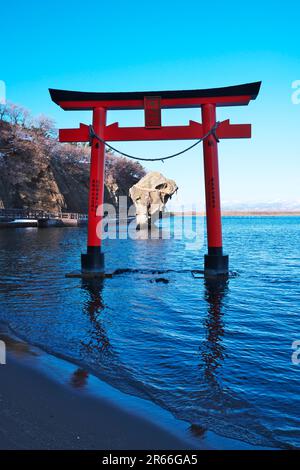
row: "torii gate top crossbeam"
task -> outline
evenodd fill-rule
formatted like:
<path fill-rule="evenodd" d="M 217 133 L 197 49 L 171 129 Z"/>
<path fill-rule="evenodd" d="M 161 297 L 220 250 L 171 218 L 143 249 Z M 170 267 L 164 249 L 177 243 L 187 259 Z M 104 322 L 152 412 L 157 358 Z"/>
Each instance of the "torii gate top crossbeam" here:
<path fill-rule="evenodd" d="M 256 98 L 259 92 L 261 82 L 255 82 L 253 83 L 226 87 L 206 89 L 189 90 L 169 91 L 131 92 L 84 92 L 49 89 L 50 94 L 53 101 L 65 110 L 88 110 L 99 107 L 109 110 L 134 109 L 144 109 L 144 97 L 157 96 L 161 98 L 160 108 L 187 108 L 198 107 L 204 104 L 209 103 L 218 106 L 234 106 L 247 105 L 252 100 Z"/>
<path fill-rule="evenodd" d="M 235 106 L 246 105 L 258 96 L 261 82 L 220 88 L 196 90 L 137 92 L 103 93 L 68 91 L 52 89 L 49 90 L 53 101 L 65 110 L 93 110 L 97 109 L 110 110 L 133 109 L 145 109 L 145 127 L 119 127 L 118 123 L 103 126 L 102 133 L 102 138 L 106 141 L 158 140 L 199 139 L 204 136 L 203 124 L 192 121 L 186 126 L 162 126 L 161 119 L 161 109 L 166 108 L 193 108 L 211 105 L 215 108 L 219 106 Z M 232 125 L 227 119 L 221 123 L 218 129 L 218 135 L 219 139 L 228 138 L 251 138 L 251 125 L 247 124 Z M 58 139 L 62 142 L 86 142 L 90 140 L 88 125 L 80 124 L 80 128 L 74 129 L 60 129 Z"/>

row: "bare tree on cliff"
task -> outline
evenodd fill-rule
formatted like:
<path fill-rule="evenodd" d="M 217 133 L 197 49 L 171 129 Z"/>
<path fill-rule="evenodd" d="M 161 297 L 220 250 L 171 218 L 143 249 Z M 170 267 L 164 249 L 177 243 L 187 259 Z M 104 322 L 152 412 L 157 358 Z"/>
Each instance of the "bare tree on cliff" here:
<path fill-rule="evenodd" d="M 13 103 L 8 103 L 6 111 L 7 120 L 12 124 L 16 126 L 21 126 L 25 128 L 29 127 L 31 123 L 31 120 L 29 111 L 25 108 L 21 106 L 17 105 Z"/>
<path fill-rule="evenodd" d="M 7 104 L 0 104 L 0 119 L 1 121 L 5 120 L 6 116 L 7 116 L 8 108 Z"/>
<path fill-rule="evenodd" d="M 106 153 L 106 177 L 109 177 L 116 181 L 123 194 L 124 194 L 123 188 L 127 190 L 129 188 L 135 184 L 146 174 L 145 170 L 140 163 L 135 161 L 131 161 L 123 157 L 119 157 L 110 153 Z"/>
<path fill-rule="evenodd" d="M 47 138 L 52 138 L 56 137 L 57 133 L 56 129 L 55 128 L 55 124 L 54 120 L 44 115 L 40 115 L 34 122 L 34 126 L 40 136 Z"/>

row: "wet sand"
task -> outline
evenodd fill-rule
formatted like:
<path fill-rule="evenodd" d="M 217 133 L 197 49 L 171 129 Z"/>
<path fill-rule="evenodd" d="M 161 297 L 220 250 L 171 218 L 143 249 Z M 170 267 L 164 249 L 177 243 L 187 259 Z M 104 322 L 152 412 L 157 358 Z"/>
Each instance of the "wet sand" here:
<path fill-rule="evenodd" d="M 174 449 L 184 449 L 188 444 L 140 417 L 134 416 L 106 401 L 73 392 L 63 385 L 56 383 L 46 376 L 26 365 L 22 364 L 9 356 L 6 366 L 1 365 L 0 373 L 1 379 L 0 402 L 0 449 Z"/>
<path fill-rule="evenodd" d="M 174 435 L 169 431 L 137 414 L 125 409 L 123 395 L 120 391 L 120 405 L 110 400 L 105 396 L 101 397 L 101 388 L 99 395 L 95 396 L 85 391 L 87 383 L 90 379 L 87 372 L 73 365 L 62 365 L 60 372 L 56 369 L 58 362 L 65 362 L 55 358 L 49 361 L 49 355 L 44 354 L 22 342 L 1 336 L 7 344 L 8 352 L 6 365 L 0 365 L 0 449 L 133 449 L 184 449 L 193 447 L 188 441 Z M 95 384 L 102 382 L 94 377 Z M 47 373 L 45 367 L 49 368 Z"/>
<path fill-rule="evenodd" d="M 0 364 L 0 450 L 44 450 L 53 449 L 78 450 L 82 449 L 93 450 L 211 450 L 215 449 L 232 450 L 257 450 L 265 448 L 250 445 L 244 442 L 224 437 L 177 419 L 170 413 L 150 401 L 121 392 L 87 371 L 81 365 L 50 354 L 21 340 L 4 324 L 0 323 L 0 340 L 5 342 L 7 352 L 5 365 Z"/>

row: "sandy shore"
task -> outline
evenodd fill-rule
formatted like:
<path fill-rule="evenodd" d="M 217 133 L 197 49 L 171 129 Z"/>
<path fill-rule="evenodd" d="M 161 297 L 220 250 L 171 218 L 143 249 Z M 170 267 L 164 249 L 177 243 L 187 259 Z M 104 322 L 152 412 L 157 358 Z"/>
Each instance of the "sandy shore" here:
<path fill-rule="evenodd" d="M 160 449 L 169 448 L 184 449 L 188 444 L 139 417 L 131 415 L 107 402 L 102 400 L 73 393 L 65 387 L 59 385 L 34 369 L 28 367 L 9 357 L 7 366 L 1 366 L 1 378 L 0 437 L 0 449 L 149 449 Z"/>
<path fill-rule="evenodd" d="M 139 403 L 136 412 L 131 408 L 125 409 L 126 395 L 115 390 L 113 399 L 109 399 L 109 386 L 76 366 L 41 352 L 36 348 L 29 347 L 26 343 L 1 335 L 7 345 L 8 352 L 5 366 L 0 364 L 0 449 L 146 449 L 185 449 L 194 447 L 188 440 L 177 436 L 161 426 L 139 415 Z"/>
<path fill-rule="evenodd" d="M 262 449 L 243 442 L 220 436 L 212 432 L 176 419 L 172 414 L 149 401 L 123 393 L 91 374 L 80 366 L 45 352 L 19 339 L 4 325 L 0 323 L 0 340 L 4 341 L 6 346 L 6 365 L 0 364 L 0 450 L 31 449 L 42 449 L 141 450 L 234 449 Z"/>

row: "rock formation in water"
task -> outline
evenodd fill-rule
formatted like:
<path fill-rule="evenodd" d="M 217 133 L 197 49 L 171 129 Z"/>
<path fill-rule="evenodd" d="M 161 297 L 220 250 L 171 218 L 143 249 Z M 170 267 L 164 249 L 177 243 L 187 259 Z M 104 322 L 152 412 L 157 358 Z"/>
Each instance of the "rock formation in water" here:
<path fill-rule="evenodd" d="M 2 119 L 0 114 L 0 208 L 12 208 L 44 210 L 49 211 L 87 212 L 89 181 L 89 165 L 90 147 L 81 145 L 61 144 L 51 135 L 48 127 L 36 126 L 18 122 L 8 122 Z M 139 180 L 145 173 L 143 167 L 138 163 L 107 153 L 106 160 L 105 202 L 117 206 L 119 195 L 128 195 L 129 188 Z"/>
<path fill-rule="evenodd" d="M 136 211 L 136 216 L 137 228 L 143 228 L 148 227 L 156 221 L 163 213 L 167 202 L 177 190 L 178 188 L 174 180 L 168 179 L 158 172 L 149 172 L 137 183 L 131 187 L 129 193 L 131 198 L 134 203 Z"/>

